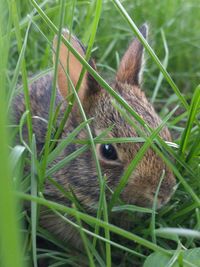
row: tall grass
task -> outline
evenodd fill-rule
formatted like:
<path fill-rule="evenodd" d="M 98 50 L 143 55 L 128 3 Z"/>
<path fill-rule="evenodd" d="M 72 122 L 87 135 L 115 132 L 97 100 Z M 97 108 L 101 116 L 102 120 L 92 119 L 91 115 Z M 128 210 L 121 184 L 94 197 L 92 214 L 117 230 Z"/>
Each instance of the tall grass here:
<path fill-rule="evenodd" d="M 1 56 L 0 67 L 0 130 L 1 134 L 0 173 L 0 236 L 1 243 L 0 252 L 1 257 L 0 264 L 6 267 L 29 265 L 38 266 L 37 259 L 46 258 L 51 260 L 51 266 L 80 266 L 81 261 L 87 266 L 142 266 L 147 255 L 154 251 L 177 260 L 182 249 L 199 248 L 200 214 L 200 189 L 199 185 L 200 173 L 200 134 L 199 113 L 200 109 L 199 64 L 199 37 L 198 33 L 199 1 L 139 1 L 99 1 L 34 1 L 18 1 L 0 2 L 2 14 L 0 26 L 0 52 Z M 111 199 L 110 203 L 106 203 L 105 192 L 105 182 L 95 150 L 95 143 L 107 143 L 105 138 L 107 130 L 100 136 L 93 138 L 90 128 L 90 118 L 87 118 L 76 93 L 85 70 L 90 72 L 104 89 L 115 98 L 113 104 L 129 123 L 139 131 L 140 137 L 132 141 L 145 143 L 125 172 Z M 170 203 L 157 213 L 154 208 L 146 209 L 129 205 L 117 205 L 119 196 L 132 172 L 150 145 L 174 172 L 179 182 L 178 188 Z M 144 87 L 163 119 L 163 123 L 155 130 L 150 129 L 126 101 L 117 94 L 102 77 L 110 78 L 116 70 L 121 54 L 135 34 L 144 45 L 148 58 L 144 73 Z M 84 121 L 65 140 L 61 140 L 55 148 L 51 138 L 55 116 L 54 109 L 57 70 L 59 55 L 59 45 L 62 40 L 68 48 L 80 61 L 84 67 L 76 89 L 72 86 L 73 95 L 69 101 L 72 105 L 68 106 L 59 130 L 55 135 L 57 139 L 72 109 L 73 102 L 77 101 Z M 75 196 L 67 192 L 52 178 L 54 173 L 90 147 L 91 146 L 96 164 L 101 192 L 97 216 L 93 217 L 82 210 Z M 51 56 L 51 39 L 58 33 L 58 46 L 55 59 L 53 88 L 45 147 L 41 159 L 36 153 L 35 137 L 32 133 L 32 126 L 28 88 L 30 81 L 52 69 Z M 85 250 L 74 253 L 74 249 L 68 244 L 64 243 L 38 225 L 38 220 L 40 205 L 47 206 L 65 221 L 80 231 Z M 23 116 L 19 126 L 20 132 L 24 122 L 28 122 L 29 142 L 25 143 L 21 134 L 22 146 L 10 145 L 7 133 L 13 126 L 6 128 L 6 117 L 14 95 L 22 89 L 24 92 L 27 112 Z M 45 179 L 49 179 L 67 198 L 74 202 L 74 207 L 69 207 L 44 199 L 42 194 Z M 81 57 L 61 34 L 62 25 L 67 25 L 88 47 L 85 59 Z M 111 216 L 118 211 L 123 211 L 131 219 L 133 226 L 127 231 L 110 223 Z M 50 168 L 46 167 L 55 159 L 65 147 L 74 142 L 82 142 L 81 148 L 70 154 Z M 168 146 L 158 135 L 162 127 L 167 124 L 172 131 L 175 143 Z M 148 22 L 151 27 L 149 44 L 145 41 L 137 27 L 144 22 Z M 91 55 L 97 58 L 97 65 L 102 75 L 97 74 L 87 62 Z M 31 201 L 31 213 L 17 207 L 19 200 Z M 76 140 L 77 133 L 83 128 L 87 128 L 89 140 Z M 133 122 L 127 114 L 132 115 L 140 125 L 144 126 L 149 133 L 148 137 Z M 49 244 L 43 248 L 37 246 L 37 236 Z M 23 172 L 24 164 L 30 164 L 30 175 Z M 18 226 L 21 219 L 28 224 L 19 230 Z M 184 259 L 183 266 L 198 266 Z M 75 221 L 71 221 L 62 214 L 74 216 Z M 145 220 L 135 214 L 146 213 Z M 121 138 L 120 142 L 129 142 L 128 138 Z M 110 142 L 119 142 L 113 138 Z M 178 227 L 185 228 L 181 232 Z M 20 250 L 20 240 L 22 245 Z M 86 223 L 89 227 L 85 228 Z"/>
<path fill-rule="evenodd" d="M 0 53 L 1 57 L 0 66 L 0 89 L 0 130 L 1 134 L 0 143 L 1 148 L 0 157 L 0 223 L 0 266 L 14 266 L 18 267 L 23 266 L 23 260 L 21 251 L 20 246 L 19 223 L 17 221 L 17 211 L 16 198 L 13 194 L 14 185 L 11 180 L 11 175 L 9 158 L 8 149 L 8 142 L 9 142 L 7 125 L 6 114 L 6 90 L 8 87 L 6 84 L 6 72 L 8 61 L 9 43 L 10 39 L 11 19 L 7 12 L 8 7 L 6 3 L 0 1 L 0 9 L 2 13 L 0 20 Z"/>

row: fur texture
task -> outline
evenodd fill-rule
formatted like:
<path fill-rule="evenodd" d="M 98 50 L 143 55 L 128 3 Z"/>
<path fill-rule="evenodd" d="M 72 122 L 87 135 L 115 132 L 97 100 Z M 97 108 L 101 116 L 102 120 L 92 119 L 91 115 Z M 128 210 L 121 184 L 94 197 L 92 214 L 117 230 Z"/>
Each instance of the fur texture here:
<path fill-rule="evenodd" d="M 158 198 L 158 206 L 160 207 L 168 201 L 172 193 L 175 183 L 175 179 L 172 173 L 165 164 L 150 147 L 130 177 L 128 182 L 121 195 L 122 200 L 128 203 L 151 207 L 155 193 L 159 183 L 163 170 L 165 170 L 165 177 L 161 186 Z M 140 88 L 140 81 L 143 53 L 143 48 L 140 42 L 135 38 L 123 57 L 117 72 L 116 78 L 112 86 L 145 121 L 150 127 L 155 128 L 162 122 Z M 118 111 L 116 111 L 111 102 L 112 98 L 104 89 L 99 86 L 92 76 L 86 72 L 84 79 L 79 92 L 79 95 L 88 118 L 93 117 L 94 119 L 91 124 L 91 129 L 94 137 L 112 125 L 115 125 L 109 135 L 110 137 L 138 137 L 136 130 L 132 128 Z M 98 204 L 99 194 L 99 186 L 96 169 L 91 150 L 88 150 L 55 173 L 53 178 L 68 191 L 72 189 L 78 199 L 85 209 L 89 212 L 93 213 Z M 44 144 L 47 127 L 47 124 L 39 119 L 38 117 L 48 120 L 48 113 L 51 95 L 52 75 L 49 74 L 30 84 L 31 111 L 33 118 L 33 129 L 36 137 L 38 152 L 40 152 Z M 103 174 L 106 175 L 107 185 L 113 190 L 116 188 L 125 170 L 140 149 L 142 145 L 141 143 L 123 143 L 113 145 L 117 155 L 117 160 L 109 160 L 103 157 L 101 153 L 101 146 L 99 143 L 96 147 Z M 40 216 L 40 224 L 64 240 L 72 240 L 72 242 L 78 244 L 78 240 L 76 231 L 72 231 L 71 227 L 57 216 L 43 207 Z M 58 87 L 56 99 L 56 106 L 61 105 L 60 113 L 57 120 L 57 126 L 59 124 L 67 105 L 64 98 L 70 93 L 67 84 L 65 74 L 60 65 L 58 76 Z M 82 67 L 78 60 L 69 51 L 62 43 L 60 54 L 60 61 L 66 68 L 66 60 L 69 54 L 69 75 L 75 86 L 80 74 Z M 46 198 L 67 205 L 72 205 L 62 193 L 46 180 L 44 194 Z M 82 120 L 77 106 L 75 105 L 65 126 L 62 134 L 61 139 L 65 139 L 67 135 L 77 127 Z M 13 116 L 16 124 L 18 123 L 25 109 L 23 94 L 19 94 L 15 99 L 13 105 Z M 78 149 L 81 145 L 75 144 L 71 144 L 64 149 L 54 163 L 64 158 L 71 153 Z M 85 52 L 83 47 L 77 39 L 72 36 L 71 43 L 83 57 Z M 171 141 L 171 136 L 166 126 L 159 134 L 164 140 Z M 88 138 L 87 133 L 84 129 L 76 138 Z M 146 39 L 147 29 L 145 25 L 140 29 Z M 24 138 L 27 139 L 27 130 L 24 126 Z M 68 38 L 68 33 L 64 30 L 64 36 Z M 56 38 L 53 45 L 56 46 Z M 94 62 L 91 66 L 95 67 Z M 109 193 L 107 195 L 109 199 Z"/>

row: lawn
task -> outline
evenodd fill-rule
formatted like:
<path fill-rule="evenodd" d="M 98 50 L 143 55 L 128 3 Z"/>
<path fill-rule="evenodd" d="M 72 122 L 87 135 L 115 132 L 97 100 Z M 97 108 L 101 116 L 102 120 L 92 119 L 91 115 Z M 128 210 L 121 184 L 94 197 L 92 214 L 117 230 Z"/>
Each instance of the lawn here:
<path fill-rule="evenodd" d="M 157 267 L 200 266 L 200 108 L 200 39 L 199 30 L 200 2 L 196 0 L 162 0 L 142 0 L 138 1 L 124 0 L 85 1 L 81 0 L 61 1 L 26 1 L 0 1 L 0 133 L 0 150 L 0 267 L 49 266 L 96 266 Z M 44 147 L 41 152 L 37 153 L 37 145 L 33 129 L 30 107 L 29 87 L 31 83 L 50 72 L 57 73 L 59 62 L 59 53 L 55 51 L 54 65 L 52 61 L 52 39 L 58 34 L 58 45 L 61 41 L 61 29 L 66 27 L 82 42 L 87 49 L 85 59 L 79 58 L 86 71 L 90 72 L 105 91 L 113 97 L 112 106 L 131 126 L 137 128 L 139 139 L 121 137 L 120 140 L 108 139 L 113 144 L 132 142 L 139 142 L 143 145 L 125 172 L 117 187 L 116 191 L 109 188 L 97 152 L 100 144 L 106 144 L 106 139 L 112 129 L 105 129 L 98 137 L 94 138 L 90 125 L 95 118 L 90 119 L 85 116 L 83 101 L 78 101 L 76 92 L 69 96 L 68 103 L 78 104 L 83 121 L 64 139 L 60 139 L 59 131 L 63 132 L 64 123 L 54 131 L 60 107 L 54 110 L 54 93 L 51 98 L 49 117 L 40 121 L 48 126 Z M 156 195 L 151 207 L 146 208 L 125 203 L 120 198 L 120 193 L 136 167 L 143 158 L 146 151 L 150 146 L 164 161 L 175 176 L 177 183 L 176 190 L 169 202 L 160 209 L 156 210 Z M 162 125 L 152 130 L 127 102 L 109 86 L 113 81 L 123 55 L 133 38 L 138 38 L 143 43 L 145 63 L 143 69 L 142 89 L 163 121 Z M 95 214 L 86 211 L 72 187 L 68 192 L 53 176 L 90 148 L 93 153 L 100 193 Z M 66 225 L 77 229 L 82 248 L 78 249 L 69 242 L 61 239 L 39 223 L 43 207 L 47 207 Z M 18 126 L 12 123 L 12 105 L 15 95 L 24 92 L 26 109 Z M 45 197 L 45 184 L 46 180 L 57 190 L 63 194 L 68 205 Z M 168 127 L 172 136 L 172 142 L 166 143 L 159 137 L 159 133 L 164 124 Z M 147 42 L 138 29 L 146 22 L 149 29 Z M 59 161 L 59 156 L 68 147 L 74 147 L 75 143 L 79 149 L 72 151 Z M 99 75 L 87 63 L 91 57 L 95 59 Z M 68 119 L 73 111 L 69 104 L 63 114 Z M 88 138 L 80 140 L 77 136 L 84 128 Z M 23 137 L 22 127 L 27 124 L 27 139 Z M 56 78 L 53 78 L 52 92 L 56 92 Z M 107 190 L 112 197 L 106 198 Z M 85 165 L 79 171 L 84 173 Z M 86 189 L 86 197 L 91 198 Z M 161 184 L 165 173 L 160 178 Z"/>

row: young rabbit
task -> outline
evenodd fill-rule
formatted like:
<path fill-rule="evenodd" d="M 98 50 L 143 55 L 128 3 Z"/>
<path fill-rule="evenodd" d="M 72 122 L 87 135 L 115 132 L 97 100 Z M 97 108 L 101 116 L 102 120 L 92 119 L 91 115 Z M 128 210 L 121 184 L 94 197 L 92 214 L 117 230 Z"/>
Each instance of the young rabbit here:
<path fill-rule="evenodd" d="M 153 150 L 149 148 L 130 177 L 120 197 L 125 202 L 142 206 L 151 207 L 163 170 L 165 170 L 165 176 L 161 185 L 158 196 L 158 208 L 169 200 L 175 185 L 175 179 L 172 173 L 165 164 Z M 78 94 L 86 114 L 87 118 L 94 118 L 90 124 L 93 137 L 97 136 L 110 126 L 114 125 L 108 135 L 111 137 L 138 137 L 136 130 L 130 126 L 121 114 L 112 106 L 112 98 L 97 82 L 87 71 L 85 74 Z M 162 122 L 140 88 L 140 79 L 143 60 L 143 46 L 136 37 L 125 53 L 120 63 L 112 88 L 127 101 L 127 102 L 146 122 L 152 128 L 156 128 Z M 73 190 L 76 197 L 86 210 L 91 212 L 98 206 L 99 194 L 100 191 L 95 162 L 93 158 L 91 150 L 87 150 L 55 173 L 54 172 L 53 178 L 68 191 Z M 99 160 L 101 166 L 102 174 L 106 176 L 106 184 L 114 191 L 128 165 L 133 159 L 142 146 L 142 143 L 121 143 L 119 144 L 96 144 L 96 150 Z M 33 117 L 33 131 L 36 135 L 36 139 L 38 152 L 40 152 L 44 144 L 47 127 L 47 123 L 43 120 L 48 120 L 48 111 L 50 103 L 53 75 L 50 73 L 32 83 L 30 87 L 31 113 Z M 69 70 L 69 75 L 75 87 L 78 80 L 82 69 L 82 65 L 63 43 L 61 43 L 60 52 L 60 63 L 58 71 L 56 105 L 61 104 L 60 113 L 57 120 L 58 126 L 67 106 L 65 99 L 68 95 L 69 91 L 68 87 L 69 83 L 63 68 L 67 70 L 67 63 Z M 40 224 L 47 229 L 64 240 L 75 239 L 76 234 L 69 225 L 48 209 L 44 208 L 41 212 L 40 217 Z M 79 111 L 78 105 L 75 103 L 71 113 L 62 133 L 61 139 L 65 139 L 67 135 L 71 132 L 83 121 Z M 62 193 L 46 179 L 44 192 L 44 196 L 48 199 L 67 205 L 71 204 Z M 21 117 L 25 110 L 24 97 L 21 93 L 14 100 L 13 106 L 15 121 L 18 124 Z M 81 144 L 69 144 L 62 152 L 56 162 L 62 159 L 79 148 Z M 85 49 L 77 38 L 72 36 L 70 41 L 74 48 L 84 57 L 85 53 Z M 165 140 L 171 141 L 171 137 L 168 130 L 165 126 L 159 135 Z M 88 139 L 87 131 L 83 130 L 78 134 L 77 138 L 82 139 Z M 145 38 L 147 34 L 147 26 L 143 25 L 140 30 Z M 22 134 L 27 141 L 27 128 L 25 126 Z M 68 40 L 68 32 L 64 30 L 63 34 Z M 93 68 L 96 69 L 93 61 L 91 59 L 90 63 Z M 58 41 L 55 37 L 54 42 L 55 49 Z"/>

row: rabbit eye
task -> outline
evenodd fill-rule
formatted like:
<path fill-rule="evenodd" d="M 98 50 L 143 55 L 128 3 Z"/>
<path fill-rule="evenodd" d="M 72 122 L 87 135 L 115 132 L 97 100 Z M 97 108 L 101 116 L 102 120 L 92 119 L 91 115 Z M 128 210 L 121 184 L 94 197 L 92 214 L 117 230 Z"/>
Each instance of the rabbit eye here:
<path fill-rule="evenodd" d="M 117 160 L 118 158 L 116 150 L 114 146 L 110 144 L 102 144 L 100 147 L 100 152 L 102 156 L 103 157 L 108 160 Z"/>

